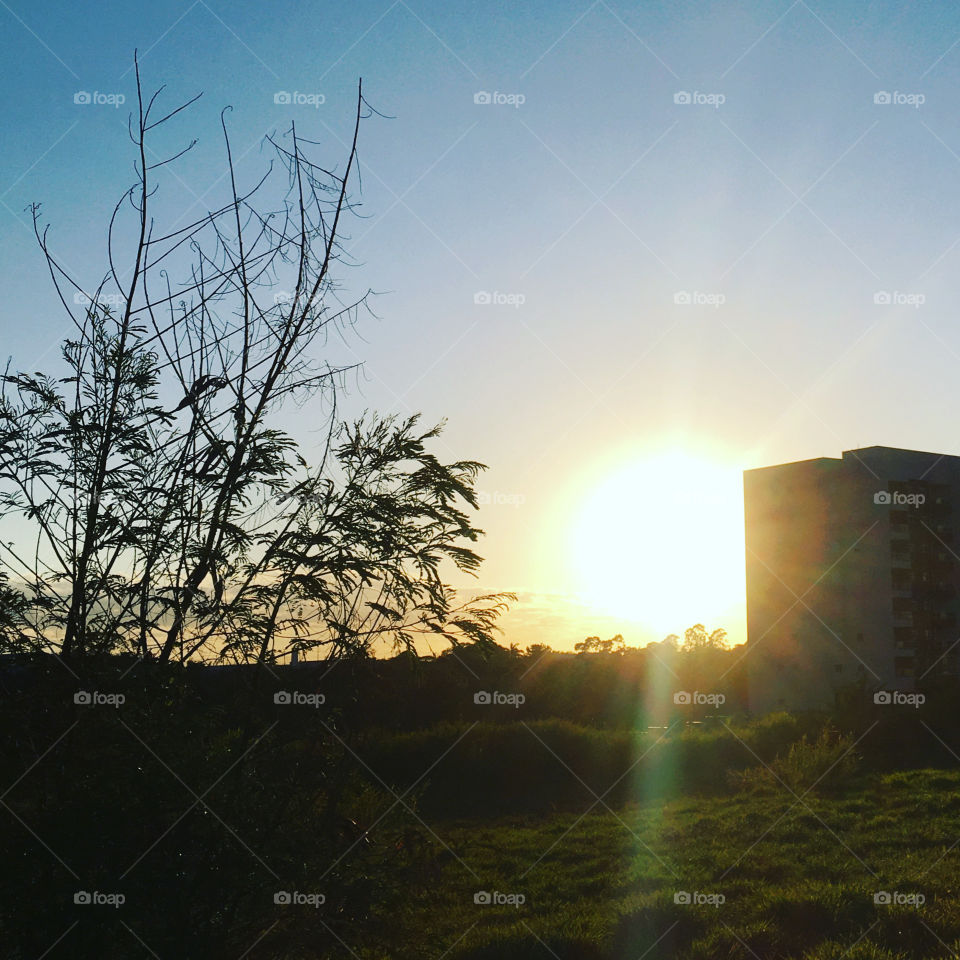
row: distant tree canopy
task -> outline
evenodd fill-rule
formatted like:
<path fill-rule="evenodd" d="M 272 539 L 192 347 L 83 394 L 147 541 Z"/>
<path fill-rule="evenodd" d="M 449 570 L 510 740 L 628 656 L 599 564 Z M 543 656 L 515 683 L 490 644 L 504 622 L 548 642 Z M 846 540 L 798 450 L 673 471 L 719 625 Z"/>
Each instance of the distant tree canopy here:
<path fill-rule="evenodd" d="M 578 653 L 602 653 L 623 652 L 626 647 L 624 639 L 621 634 L 617 634 L 612 638 L 603 641 L 597 636 L 588 637 L 581 641 L 574 644 L 574 651 Z"/>
<path fill-rule="evenodd" d="M 718 628 L 709 633 L 704 625 L 698 623 L 685 630 L 683 644 L 677 634 L 669 634 L 662 642 L 652 644 L 656 647 L 662 647 L 687 653 L 715 650 L 719 651 L 729 649 L 726 629 Z M 622 653 L 630 649 L 627 645 L 622 635 L 618 633 L 610 639 L 602 640 L 597 636 L 590 636 L 574 644 L 574 651 L 579 654 L 592 653 Z"/>
<path fill-rule="evenodd" d="M 686 630 L 684 634 L 684 640 L 681 650 L 685 652 L 694 652 L 707 649 L 724 650 L 728 648 L 726 629 L 718 628 L 708 634 L 704 625 L 698 623 Z"/>
<path fill-rule="evenodd" d="M 484 596 L 462 605 L 445 579 L 446 566 L 473 574 L 482 560 L 473 548 L 481 534 L 468 515 L 478 505 L 473 483 L 484 465 L 468 460 L 441 462 L 430 450 L 441 428 L 420 428 L 416 418 L 366 416 L 347 424 L 335 412 L 345 366 L 324 361 L 319 348 L 331 334 L 347 332 L 368 299 L 342 300 L 333 269 L 346 260 L 340 240 L 343 218 L 356 206 L 348 191 L 357 166 L 358 129 L 371 112 L 359 89 L 352 142 L 340 174 L 318 164 L 297 128 L 264 140 L 275 161 L 259 181 L 241 190 L 222 116 L 228 189 L 224 203 L 190 223 L 160 227 L 152 205 L 162 169 L 191 149 L 161 157 L 151 144 L 155 134 L 193 100 L 159 115 L 158 93 L 146 98 L 137 72 L 138 95 L 131 122 L 137 180 L 117 204 L 107 230 L 107 273 L 91 287 L 70 274 L 50 249 L 38 206 L 33 207 L 35 234 L 74 331 L 62 346 L 62 370 L 5 373 L 0 404 L 0 520 L 17 515 L 29 526 L 29 537 L 0 543 L 0 651 L 52 651 L 68 657 L 124 652 L 164 662 L 196 658 L 265 663 L 307 649 L 329 657 L 368 652 L 377 639 L 411 650 L 419 634 L 447 643 L 492 643 L 494 623 L 509 595 Z M 311 464 L 280 414 L 311 399 L 322 447 Z"/>

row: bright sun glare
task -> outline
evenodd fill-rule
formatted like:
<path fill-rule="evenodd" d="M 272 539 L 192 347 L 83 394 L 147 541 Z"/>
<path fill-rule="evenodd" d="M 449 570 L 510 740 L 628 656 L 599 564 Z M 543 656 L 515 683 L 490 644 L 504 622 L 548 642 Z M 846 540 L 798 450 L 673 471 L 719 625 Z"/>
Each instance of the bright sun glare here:
<path fill-rule="evenodd" d="M 715 460 L 672 449 L 627 464 L 614 471 L 588 494 L 572 530 L 572 559 L 583 602 L 600 613 L 611 615 L 664 636 L 701 621 L 714 628 L 742 601 L 744 582 L 742 475 L 739 470 Z"/>

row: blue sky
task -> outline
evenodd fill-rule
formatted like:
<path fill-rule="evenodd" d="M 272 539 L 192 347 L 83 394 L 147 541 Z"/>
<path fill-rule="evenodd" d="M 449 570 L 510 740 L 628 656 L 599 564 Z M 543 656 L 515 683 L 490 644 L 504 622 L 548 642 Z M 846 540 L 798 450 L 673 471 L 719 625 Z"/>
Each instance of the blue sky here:
<path fill-rule="evenodd" d="M 7 295 L 0 306 L 3 353 L 32 370 L 67 330 L 30 232 L 25 204 L 42 200 L 55 248 L 79 275 L 94 279 L 103 272 L 104 222 L 130 176 L 132 156 L 124 125 L 133 98 L 132 53 L 138 47 L 146 87 L 167 83 L 171 104 L 203 90 L 203 99 L 167 132 L 170 146 L 200 139 L 161 201 L 172 220 L 223 200 L 219 111 L 230 103 L 229 122 L 244 176 L 262 170 L 261 137 L 295 120 L 332 163 L 343 158 L 359 75 L 369 101 L 391 119 L 370 119 L 361 140 L 364 220 L 351 223 L 349 248 L 361 265 L 342 274 L 349 289 L 382 291 L 352 348 L 367 366 L 345 409 L 420 410 L 428 420 L 450 418 L 442 452 L 487 462 L 483 588 L 522 591 L 506 639 L 569 646 L 584 634 L 623 631 L 632 643 L 658 638 L 664 625 L 643 622 L 646 584 L 637 582 L 636 618 L 576 601 L 585 584 L 576 550 L 607 551 L 629 564 L 630 549 L 663 554 L 663 524 L 645 541 L 660 486 L 625 495 L 591 543 L 570 538 L 577 516 L 603 479 L 670 446 L 733 471 L 878 443 L 959 453 L 953 413 L 960 340 L 954 323 L 960 235 L 960 11 L 940 4 L 664 3 L 567 2 L 530 4 L 407 2 L 225 4 L 214 0 L 94 5 L 2 0 L 0 48 L 8 79 L 0 106 L 5 148 L 0 157 L 0 258 Z M 690 598 L 677 606 L 673 631 L 702 619 L 742 640 L 742 544 L 720 523 L 727 545 L 710 545 L 732 586 L 728 609 L 702 603 L 679 560 L 667 571 Z M 323 95 L 321 106 L 274 104 L 278 91 Z M 74 103 L 77 91 L 127 97 L 124 106 Z M 674 536 L 695 551 L 708 548 L 678 519 Z M 478 92 L 494 93 L 511 102 L 474 103 Z"/>

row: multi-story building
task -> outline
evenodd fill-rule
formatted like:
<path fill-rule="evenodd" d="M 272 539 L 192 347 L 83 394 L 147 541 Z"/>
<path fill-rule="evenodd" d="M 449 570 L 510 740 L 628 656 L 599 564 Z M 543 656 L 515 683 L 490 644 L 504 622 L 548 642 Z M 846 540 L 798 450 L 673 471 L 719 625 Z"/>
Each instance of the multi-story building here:
<path fill-rule="evenodd" d="M 860 680 L 873 690 L 910 691 L 927 680 L 960 674 L 960 546 L 955 536 L 955 516 L 960 517 L 960 457 L 877 446 L 844 451 L 841 458 L 821 458 L 744 471 L 747 608 L 747 668 L 751 709 L 756 712 L 832 706 L 837 688 Z"/>

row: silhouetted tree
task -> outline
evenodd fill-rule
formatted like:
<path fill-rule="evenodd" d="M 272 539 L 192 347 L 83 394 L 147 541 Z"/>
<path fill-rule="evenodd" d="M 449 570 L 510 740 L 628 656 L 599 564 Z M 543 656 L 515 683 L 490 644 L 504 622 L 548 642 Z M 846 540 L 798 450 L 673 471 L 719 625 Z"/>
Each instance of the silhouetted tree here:
<path fill-rule="evenodd" d="M 625 649 L 625 642 L 621 634 L 617 634 L 612 638 L 606 640 L 602 640 L 596 636 L 588 637 L 581 641 L 574 644 L 574 651 L 578 653 L 608 653 L 615 652 L 622 653 Z"/>
<path fill-rule="evenodd" d="M 32 541 L 1 546 L 8 593 L 0 635 L 4 650 L 53 650 L 67 658 L 121 650 L 163 662 L 201 657 L 265 662 L 317 647 L 326 657 L 367 651 L 378 637 L 408 649 L 422 630 L 449 643 L 488 642 L 506 595 L 480 597 L 461 605 L 441 572 L 446 562 L 473 574 L 481 560 L 472 547 L 482 532 L 469 522 L 478 462 L 441 463 L 427 448 L 441 428 L 418 430 L 416 416 L 402 421 L 371 416 L 343 425 L 336 416 L 337 388 L 346 369 L 319 361 L 315 349 L 322 339 L 352 323 L 368 300 L 341 301 L 333 271 L 345 259 L 340 240 L 343 216 L 354 208 L 348 189 L 356 170 L 359 124 L 371 113 L 359 88 L 352 142 L 341 174 L 324 168 L 308 157 L 312 145 L 292 125 L 286 136 L 265 138 L 276 163 L 248 190 L 238 188 L 225 114 L 221 116 L 230 189 L 225 204 L 189 224 L 162 230 L 153 219 L 157 172 L 192 148 L 156 160 L 151 138 L 194 100 L 157 117 L 159 92 L 145 97 L 137 70 L 137 100 L 130 126 L 137 180 L 116 205 L 108 230 L 106 276 L 92 290 L 70 275 L 50 250 L 37 205 L 33 209 L 35 231 L 58 293 L 75 327 L 61 350 L 67 376 L 7 371 L 0 400 L 0 514 L 21 514 L 33 528 Z M 278 417 L 284 406 L 311 397 L 327 402 L 320 420 L 326 444 L 311 467 Z M 126 246 L 124 214 L 131 214 L 134 240 Z M 276 166 L 282 186 L 270 205 Z"/>
<path fill-rule="evenodd" d="M 727 631 L 720 627 L 708 634 L 704 625 L 698 623 L 686 630 L 684 634 L 684 642 L 681 648 L 683 652 L 694 652 L 706 649 L 722 650 L 727 648 Z"/>

